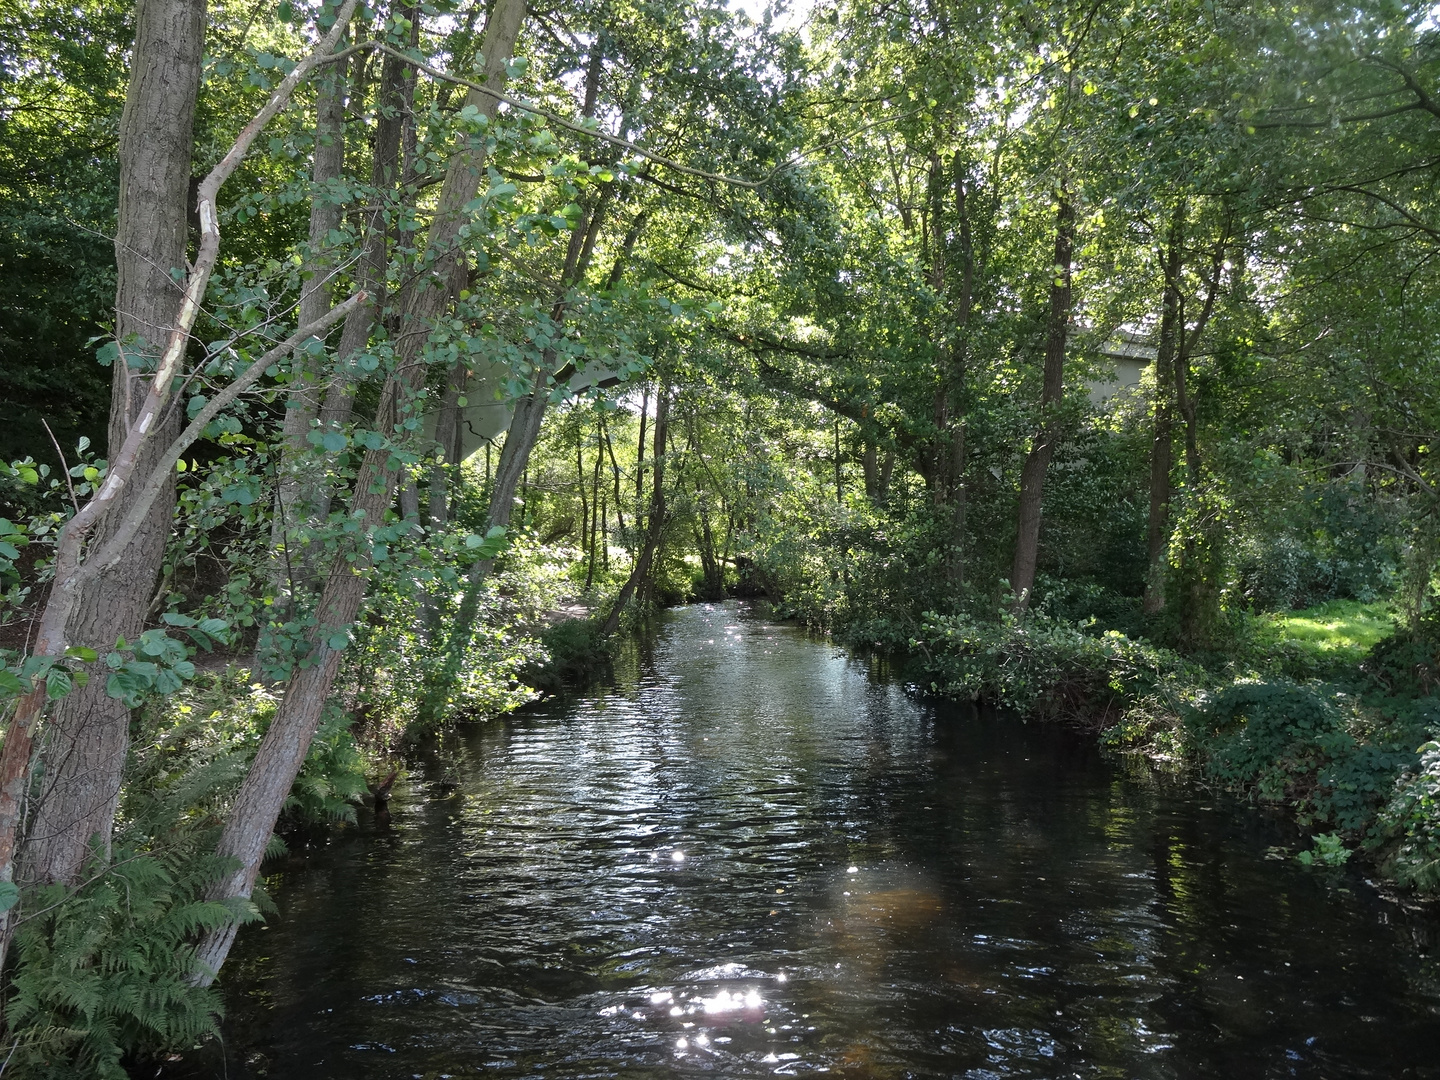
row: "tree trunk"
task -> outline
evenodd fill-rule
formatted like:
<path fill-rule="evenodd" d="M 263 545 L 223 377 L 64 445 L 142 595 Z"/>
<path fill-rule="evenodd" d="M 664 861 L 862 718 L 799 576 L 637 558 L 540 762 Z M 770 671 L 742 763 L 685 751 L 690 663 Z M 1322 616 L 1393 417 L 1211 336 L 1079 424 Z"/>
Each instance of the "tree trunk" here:
<path fill-rule="evenodd" d="M 223 830 L 216 852 L 239 863 L 236 871 L 209 891 L 212 899 L 248 899 L 276 821 L 305 758 L 338 670 L 340 656 L 330 643 L 354 622 L 364 598 L 365 577 L 356 571 L 368 564 L 368 551 L 362 545 L 353 564 L 344 558 L 335 559 L 320 597 L 307 663 L 292 675 L 287 692 L 247 774 Z M 382 395 L 376 428 L 388 435 L 400 431 L 417 393 L 423 389 L 426 366 L 420 354 L 435 319 L 442 314 L 459 285 L 459 232 L 466 219 L 465 207 L 476 197 L 485 169 L 483 141 L 452 156 L 427 241 L 427 250 L 434 253 L 433 271 L 406 291 L 397 341 L 397 366 Z M 393 499 L 398 474 L 387 467 L 391 452 L 389 447 L 367 451 L 357 476 L 351 509 L 369 530 L 380 524 Z M 485 85 L 501 89 L 524 16 L 526 0 L 498 0 L 490 15 L 483 44 Z M 211 982 L 227 957 L 238 927 L 235 923 L 206 935 L 197 950 L 202 985 Z M 495 115 L 496 98 L 472 89 L 465 102 L 487 116 Z"/>
<path fill-rule="evenodd" d="M 1028 604 L 1036 570 L 1045 475 L 1060 433 L 1058 410 L 1063 398 L 1063 371 L 1071 306 L 1071 267 L 1074 227 L 1074 210 L 1063 191 L 1059 197 L 1052 279 L 1049 292 L 1049 307 L 1041 404 L 1040 429 L 1022 470 L 1017 537 L 1010 582 L 1016 611 L 1023 611 Z"/>
<path fill-rule="evenodd" d="M 306 270 L 309 276 L 302 287 L 298 318 L 302 326 L 319 320 L 331 305 L 333 261 L 328 251 L 330 234 L 341 226 L 341 206 L 334 187 L 342 178 L 344 169 L 345 65 L 343 61 L 328 66 L 320 76 L 316 104 L 315 148 L 312 165 L 312 185 Z M 305 482 L 305 463 L 311 449 L 306 439 L 319 414 L 322 392 L 319 365 L 313 357 L 295 367 L 285 412 L 272 533 L 272 549 L 288 544 L 294 529 L 310 515 L 317 492 L 315 484 Z M 277 584 L 286 560 L 272 559 L 272 579 Z"/>
<path fill-rule="evenodd" d="M 349 368 L 354 356 L 366 349 L 380 313 L 386 309 L 387 232 L 383 205 L 394 198 L 399 183 L 405 64 L 395 56 L 387 54 L 382 66 L 377 103 L 371 179 L 371 198 L 379 205 L 368 214 L 358 264 L 357 280 L 368 299 L 348 315 L 342 327 L 334 374 L 324 392 L 319 417 L 321 430 L 339 430 L 349 423 L 353 410 L 355 381 Z M 319 522 L 329 517 L 332 499 L 332 489 L 326 484 L 317 498 L 314 514 Z"/>
<path fill-rule="evenodd" d="M 612 469 L 614 487 L 615 507 L 617 529 L 623 534 L 625 529 L 625 524 L 621 484 L 622 476 L 614 450 L 607 423 L 602 412 L 600 419 L 601 432 L 604 444 Z"/>
<path fill-rule="evenodd" d="M 552 387 L 562 385 L 575 370 L 569 363 L 556 370 L 557 350 L 551 347 L 542 356 L 529 392 L 517 401 L 502 449 L 490 498 L 488 517 L 489 528 L 509 528 L 517 487 L 528 474 L 529 458 L 538 439 Z M 469 570 L 442 667 L 427 691 L 419 713 L 422 722 L 435 722 L 442 718 L 474 633 L 481 591 L 494 566 L 494 559 L 478 559 Z M 608 184 L 586 217 L 583 226 L 572 234 L 550 319 L 558 325 L 569 308 L 571 289 L 583 280 L 592 258 L 600 226 L 610 200 Z M 615 287 L 639 234 L 638 225 L 632 225 L 612 267 L 608 287 Z M 593 56 L 587 75 L 586 111 L 593 114 L 600 67 Z"/>
<path fill-rule="evenodd" d="M 642 388 L 642 398 L 639 416 L 639 430 L 636 453 L 635 492 L 636 490 L 635 514 L 637 531 L 644 531 L 644 462 L 649 404 L 649 385 Z"/>
<path fill-rule="evenodd" d="M 1183 264 L 1183 240 L 1187 206 L 1182 199 L 1171 219 L 1166 242 L 1161 326 L 1155 368 L 1154 430 L 1150 464 L 1149 509 L 1147 528 L 1147 577 L 1142 610 L 1153 616 L 1164 610 L 1166 554 L 1169 543 L 1170 476 L 1173 463 L 1173 399 L 1175 388 L 1175 358 L 1178 335 L 1185 331 L 1180 321 L 1180 276 Z"/>
<path fill-rule="evenodd" d="M 448 523 L 449 510 L 448 489 L 450 474 L 447 465 L 458 465 L 460 460 L 461 440 L 460 418 L 461 412 L 460 400 L 466 388 L 470 373 L 464 364 L 459 364 L 451 371 L 440 407 L 436 415 L 435 440 L 438 449 L 437 460 L 431 471 L 428 495 L 428 514 L 432 528 L 441 528 Z"/>
<path fill-rule="evenodd" d="M 645 539 L 631 572 L 619 593 L 601 628 L 601 636 L 610 636 L 618 627 L 623 611 L 638 588 L 649 579 L 654 557 L 664 533 L 667 518 L 663 484 L 664 452 L 668 433 L 669 385 L 663 383 L 657 393 L 654 426 L 654 442 L 650 504 Z"/>
<path fill-rule="evenodd" d="M 596 456 L 591 481 L 591 524 L 587 571 L 585 589 L 589 590 L 593 584 L 597 557 L 597 545 L 605 543 L 601 535 L 604 530 L 604 502 L 602 496 L 600 480 L 604 457 L 597 432 Z"/>
<path fill-rule="evenodd" d="M 305 576 L 295 544 L 297 530 L 313 513 L 323 487 L 323 474 L 311 467 L 314 452 L 306 440 L 319 413 L 323 386 L 320 380 L 322 364 L 315 355 L 304 354 L 294 366 L 282 427 L 271 528 L 270 554 L 266 569 L 274 602 L 267 610 L 251 666 L 253 678 L 264 680 L 264 659 L 273 650 L 271 630 L 293 614 L 295 591 L 303 585 Z M 324 68 L 318 83 L 306 274 L 299 306 L 299 321 L 303 326 L 320 320 L 332 305 L 332 261 L 327 250 L 330 234 L 341 225 L 341 206 L 333 187 L 342 179 L 344 169 L 345 61 Z"/>
<path fill-rule="evenodd" d="M 116 242 L 117 277 L 116 336 L 127 354 L 137 349 L 145 360 L 134 370 L 121 358 L 114 363 L 108 451 L 114 458 L 137 417 L 155 362 L 167 342 L 181 305 L 183 273 L 177 279 L 170 271 L 185 268 L 194 115 L 200 77 L 205 20 L 205 0 L 139 0 L 127 95 L 120 128 L 120 197 Z M 106 672 L 102 663 L 91 670 L 91 680 L 58 703 L 47 729 L 44 753 L 47 763 L 26 845 L 24 877 L 32 881 L 73 883 L 79 878 L 95 837 L 107 854 L 128 746 L 129 711 L 121 701 L 106 696 Z M 84 587 L 67 637 L 104 653 L 121 637 L 132 640 L 139 634 L 153 596 L 173 517 L 175 500 L 173 479 L 155 502 L 120 562 Z M 148 476 L 158 456 L 181 429 L 180 411 L 168 410 L 135 467 L 137 475 Z M 99 520 L 92 543 L 98 547 L 116 532 L 124 515 L 122 505 Z"/>
<path fill-rule="evenodd" d="M 1228 220 L 1213 252 L 1206 296 L 1194 327 L 1187 329 L 1182 300 L 1177 321 L 1177 344 L 1174 373 L 1176 405 L 1183 421 L 1186 470 L 1186 495 L 1190 510 L 1181 552 L 1181 577 L 1186 593 L 1179 626 L 1182 643 L 1192 648 L 1213 648 L 1220 623 L 1220 603 L 1225 531 L 1205 488 L 1198 436 L 1197 406 L 1190 379 L 1190 359 L 1214 310 L 1223 269 L 1224 255 L 1229 239 Z"/>

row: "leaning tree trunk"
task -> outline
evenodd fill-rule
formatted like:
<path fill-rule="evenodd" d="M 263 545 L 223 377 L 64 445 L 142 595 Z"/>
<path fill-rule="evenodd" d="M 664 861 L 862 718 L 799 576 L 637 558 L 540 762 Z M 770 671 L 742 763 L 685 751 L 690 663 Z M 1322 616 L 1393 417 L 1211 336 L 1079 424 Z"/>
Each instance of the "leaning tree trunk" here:
<path fill-rule="evenodd" d="M 491 488 L 487 518 L 489 528 L 508 528 L 519 491 L 540 432 L 552 388 L 564 384 L 576 370 L 570 361 L 555 370 L 558 353 L 552 346 L 543 353 L 528 393 L 516 401 Z M 440 721 L 449 707 L 450 696 L 474 637 L 482 589 L 493 570 L 494 558 L 480 558 L 470 567 L 451 631 L 442 649 L 443 661 L 425 693 L 417 716 L 423 724 Z M 560 324 L 571 304 L 570 290 L 583 280 L 591 262 L 600 228 L 610 204 L 610 186 L 605 185 L 581 227 L 572 234 L 551 314 L 552 323 Z M 643 215 L 627 234 L 610 272 L 608 287 L 614 289 L 638 238 Z M 593 115 L 600 65 L 592 58 L 587 79 L 585 115 Z"/>
<path fill-rule="evenodd" d="M 1071 269 L 1074 227 L 1074 210 L 1063 191 L 1059 198 L 1052 279 L 1049 292 L 1049 310 L 1041 403 L 1041 428 L 1022 469 L 1017 537 L 1010 582 L 1016 610 L 1023 611 L 1028 604 L 1033 587 L 1038 555 L 1044 480 L 1061 429 L 1057 413 L 1063 397 L 1063 371 L 1072 298 Z"/>
<path fill-rule="evenodd" d="M 200 79 L 206 0 L 139 0 L 126 101 L 119 134 L 120 183 L 116 241 L 117 280 L 116 335 L 124 356 L 114 363 L 108 450 L 113 460 L 147 395 L 147 375 L 167 342 L 181 304 L 184 275 L 171 272 L 185 266 L 194 115 Z M 26 845 L 22 875 L 32 881 L 74 883 L 80 876 L 95 839 L 107 853 L 127 751 L 130 713 L 124 703 L 107 695 L 103 663 L 92 670 L 90 681 L 59 702 L 47 727 L 44 754 L 49 767 L 43 777 Z M 69 639 L 106 653 L 120 637 L 133 640 L 141 631 L 154 594 L 173 517 L 175 496 L 173 481 L 156 501 L 119 562 L 84 587 L 70 628 Z M 136 466 L 136 475 L 147 475 L 161 451 L 180 430 L 179 410 L 169 410 Z M 92 543 L 102 546 L 117 530 L 124 513 L 111 511 L 97 523 Z"/>
<path fill-rule="evenodd" d="M 368 564 L 368 550 L 362 546 L 353 562 L 337 557 L 321 592 L 306 666 L 297 669 L 274 719 L 239 790 L 217 846 L 218 855 L 234 860 L 238 868 L 208 891 L 213 900 L 249 899 L 274 826 L 304 761 L 339 668 L 340 655 L 330 642 L 354 622 L 364 598 L 365 576 L 358 571 Z M 383 392 L 376 428 L 388 434 L 401 430 L 418 394 L 423 390 L 426 366 L 421 352 L 434 322 L 454 299 L 462 276 L 461 230 L 485 173 L 484 143 L 452 157 L 426 244 L 434 259 L 431 272 L 404 293 L 397 345 L 397 365 Z M 393 499 L 398 476 L 390 466 L 391 450 L 387 447 L 366 452 L 355 483 L 351 512 L 371 528 L 380 524 Z M 525 12 L 525 0 L 499 0 L 490 15 L 484 38 L 484 86 L 501 90 Z M 236 922 L 206 934 L 197 951 L 201 984 L 210 984 L 224 963 L 239 927 Z M 489 118 L 496 114 L 497 98 L 473 89 L 465 102 Z"/>

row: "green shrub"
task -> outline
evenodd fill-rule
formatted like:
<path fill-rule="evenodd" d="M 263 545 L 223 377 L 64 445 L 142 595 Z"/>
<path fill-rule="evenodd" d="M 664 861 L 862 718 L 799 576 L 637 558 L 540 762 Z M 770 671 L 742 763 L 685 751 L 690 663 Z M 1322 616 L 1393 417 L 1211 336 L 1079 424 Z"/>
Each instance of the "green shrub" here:
<path fill-rule="evenodd" d="M 204 899 L 206 886 L 234 867 L 213 854 L 222 813 L 253 754 L 255 716 L 267 707 L 263 698 L 247 694 L 240 708 L 206 708 L 232 699 L 237 680 L 212 675 L 163 704 L 142 712 L 131 752 L 118 820 L 117 843 L 108 861 L 97 851 L 79 888 L 52 886 L 27 889 L 22 902 L 6 1016 L 9 1027 L 5 1053 L 13 1053 L 8 1069 L 23 1077 L 124 1079 L 123 1060 L 183 1047 L 214 1031 L 220 1003 L 217 993 L 191 985 L 195 969 L 194 941 L 206 929 L 257 917 L 256 904 L 216 903 Z"/>
<path fill-rule="evenodd" d="M 1387 826 L 1378 821 L 1398 778 L 1417 765 L 1415 746 L 1428 714 L 1421 711 L 1384 712 L 1334 687 L 1320 683 L 1302 684 L 1283 679 L 1238 681 L 1202 702 L 1188 721 L 1207 774 L 1224 785 L 1263 801 L 1291 803 L 1303 824 L 1326 822 L 1373 847 L 1381 842 Z"/>
<path fill-rule="evenodd" d="M 1197 677 L 1199 671 L 1171 652 L 1113 631 L 1088 632 L 1094 628 L 1035 613 L 1019 619 L 1006 614 L 998 623 L 981 622 L 964 615 L 944 616 L 927 612 L 920 635 L 909 643 L 920 655 L 914 668 L 923 687 L 939 695 L 989 702 L 1036 717 L 1083 719 L 1103 728 L 1114 725 L 1128 709 L 1150 698 L 1178 693 L 1186 679 Z"/>
<path fill-rule="evenodd" d="M 1440 742 L 1431 741 L 1419 746 L 1419 768 L 1400 777 L 1389 800 L 1379 816 L 1379 823 L 1390 842 L 1390 850 L 1382 865 L 1388 874 L 1399 883 L 1428 891 L 1440 890 Z"/>
<path fill-rule="evenodd" d="M 203 674 L 178 694 L 155 707 L 145 721 L 155 741 L 155 753 L 171 763 L 170 770 L 220 769 L 230 777 L 212 793 L 212 800 L 223 800 L 238 783 L 273 719 L 280 700 L 274 690 L 247 682 L 245 669 L 232 668 L 223 673 Z M 351 733 L 352 717 L 333 704 L 327 707 L 285 806 L 285 815 L 290 821 L 312 824 L 354 819 L 354 803 L 365 790 L 366 762 Z M 165 775 L 153 781 L 164 786 L 172 782 Z M 217 802 L 215 813 L 223 813 Z"/>
<path fill-rule="evenodd" d="M 1229 788 L 1250 792 L 1263 801 L 1279 801 L 1287 797 L 1301 797 L 1300 787 L 1314 788 L 1316 774 L 1334 755 L 1354 749 L 1354 739 L 1343 728 L 1343 714 L 1332 697 L 1311 687 L 1281 679 L 1272 681 L 1246 680 L 1232 684 L 1206 700 L 1189 720 L 1205 757 L 1205 771 Z"/>
<path fill-rule="evenodd" d="M 1388 694 L 1400 697 L 1423 697 L 1440 690 L 1440 615 L 1431 614 L 1414 627 L 1397 630 L 1394 634 L 1374 646 L 1362 664 L 1363 671 L 1374 683 Z"/>
<path fill-rule="evenodd" d="M 522 677 L 527 684 L 545 693 L 559 693 L 567 686 L 582 682 L 605 668 L 612 660 L 611 642 L 601 635 L 599 621 L 587 618 L 561 619 L 541 632 L 540 639 L 548 659 L 540 663 L 533 663 L 522 671 Z"/>
<path fill-rule="evenodd" d="M 1307 866 L 1317 865 L 1331 867 L 1343 866 L 1353 854 L 1352 850 L 1346 847 L 1342 838 L 1337 834 L 1319 834 L 1314 837 L 1312 849 L 1298 852 L 1296 860 Z"/>

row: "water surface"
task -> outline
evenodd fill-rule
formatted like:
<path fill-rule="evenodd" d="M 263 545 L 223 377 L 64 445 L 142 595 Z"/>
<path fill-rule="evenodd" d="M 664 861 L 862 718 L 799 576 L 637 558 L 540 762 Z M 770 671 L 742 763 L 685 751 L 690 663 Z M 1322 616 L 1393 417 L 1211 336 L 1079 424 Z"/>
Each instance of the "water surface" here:
<path fill-rule="evenodd" d="M 1440 1077 L 1440 969 L 1427 953 L 1432 924 L 1383 904 L 1359 880 L 1265 857 L 1285 835 L 1255 812 L 1103 759 L 1084 741 L 1059 730 L 923 705 L 846 653 L 727 604 L 671 612 L 648 655 L 616 687 L 474 728 L 454 739 L 441 766 L 397 792 L 390 822 L 362 824 L 288 857 L 269 883 L 280 913 L 266 928 L 246 930 L 226 971 L 228 1077 L 304 1078 L 785 1076 L 829 1072 L 848 1077 Z"/>

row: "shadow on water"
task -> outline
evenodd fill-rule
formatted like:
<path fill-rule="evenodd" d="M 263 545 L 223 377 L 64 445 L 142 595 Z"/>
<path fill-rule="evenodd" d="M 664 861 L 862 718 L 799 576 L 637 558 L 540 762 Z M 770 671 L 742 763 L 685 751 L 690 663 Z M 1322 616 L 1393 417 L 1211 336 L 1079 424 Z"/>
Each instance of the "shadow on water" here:
<path fill-rule="evenodd" d="M 1384 906 L 1354 876 L 1327 877 L 1264 855 L 1280 834 L 1252 811 L 1104 761 L 1089 742 L 1066 731 L 918 704 L 864 660 L 726 603 L 671 612 L 658 635 L 617 664 L 615 685 L 456 734 L 432 772 L 396 788 L 389 823 L 366 822 L 288 857 L 269 881 L 281 914 L 266 927 L 245 931 L 225 975 L 229 1078 L 760 1076 L 827 1072 L 846 1077 L 1439 1077 L 1440 970 L 1430 953 L 1431 924 Z M 194 1075 L 221 1075 L 220 1062 L 193 1062 Z"/>

